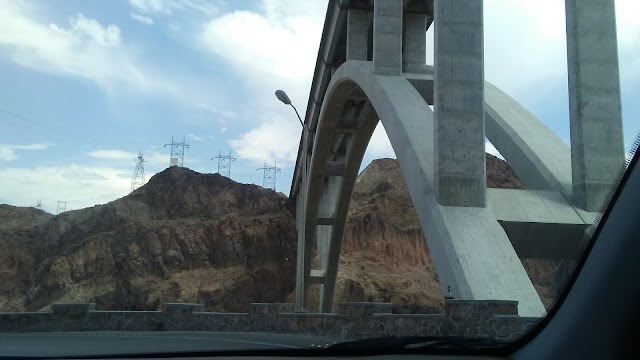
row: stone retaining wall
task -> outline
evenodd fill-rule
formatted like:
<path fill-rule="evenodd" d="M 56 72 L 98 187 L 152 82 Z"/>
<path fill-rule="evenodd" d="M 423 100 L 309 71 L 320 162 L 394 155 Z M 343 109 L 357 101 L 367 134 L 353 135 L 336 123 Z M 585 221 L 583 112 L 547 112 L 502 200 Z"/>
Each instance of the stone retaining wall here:
<path fill-rule="evenodd" d="M 100 331 L 212 331 L 292 333 L 353 339 L 393 335 L 458 335 L 474 337 L 489 337 L 507 340 L 519 338 L 541 319 L 517 316 L 517 301 L 482 301 L 448 300 L 445 304 L 445 314 L 392 314 L 393 306 L 387 303 L 339 303 L 339 312 L 330 314 L 306 313 L 293 313 L 293 304 L 251 304 L 249 313 L 223 313 L 203 312 L 203 304 L 164 304 L 159 311 L 97 311 L 94 304 L 54 304 L 51 312 L 19 313 L 0 313 L 0 332 Z"/>

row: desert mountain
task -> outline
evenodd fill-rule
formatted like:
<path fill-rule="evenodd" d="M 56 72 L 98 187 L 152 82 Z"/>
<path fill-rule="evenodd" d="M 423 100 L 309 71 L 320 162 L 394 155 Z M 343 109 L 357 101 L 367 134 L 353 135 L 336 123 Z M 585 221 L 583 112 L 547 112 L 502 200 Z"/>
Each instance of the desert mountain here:
<path fill-rule="evenodd" d="M 152 177 L 149 182 L 129 195 L 104 205 L 64 213 L 54 216 L 35 209 L 0 205 L 0 311 L 34 311 L 46 309 L 54 302 L 96 302 L 99 309 L 154 310 L 163 302 L 200 302 L 210 311 L 245 311 L 250 302 L 292 302 L 295 279 L 296 235 L 293 204 L 283 195 L 255 185 L 240 184 L 217 174 L 200 174 L 185 168 L 171 167 Z M 396 160 L 380 159 L 374 161 L 359 175 L 352 199 L 342 250 L 335 303 L 346 301 L 389 301 L 399 306 L 399 311 L 440 311 L 444 304 L 437 277 L 414 209 Z M 569 264 L 526 259 L 523 263 L 546 305 L 551 304 L 570 270 Z M 524 187 L 505 162 L 487 155 L 488 186 L 518 188 Z M 310 308 L 317 307 L 317 288 L 311 287 Z"/>
<path fill-rule="evenodd" d="M 251 301 L 279 301 L 293 290 L 294 267 L 296 235 L 294 223 L 286 197 L 258 186 L 240 184 L 217 174 L 198 174 L 186 168 L 172 167 L 152 177 L 148 183 L 131 194 L 107 204 L 60 214 L 12 236 L 3 236 L 0 243 L 4 246 L 30 239 L 30 247 L 16 250 L 10 257 L 3 252 L 2 311 L 32 311 L 42 309 L 54 302 L 96 302 L 101 309 L 155 310 L 162 302 L 203 301 L 210 310 L 236 311 L 245 309 Z M 29 281 L 16 277 L 13 282 L 11 274 L 25 274 Z"/>

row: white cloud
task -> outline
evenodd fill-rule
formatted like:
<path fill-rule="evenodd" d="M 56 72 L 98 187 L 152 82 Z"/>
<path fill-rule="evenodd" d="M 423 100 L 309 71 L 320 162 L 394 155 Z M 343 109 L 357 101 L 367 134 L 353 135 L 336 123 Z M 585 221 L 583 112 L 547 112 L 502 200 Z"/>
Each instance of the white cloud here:
<path fill-rule="evenodd" d="M 54 201 L 61 200 L 68 201 L 67 210 L 88 207 L 97 204 L 103 204 L 123 196 L 129 193 L 132 173 L 132 169 L 126 169 L 98 166 L 83 166 L 75 164 L 60 166 L 48 166 L 32 168 L 8 168 L 0 169 L 0 176 L 3 180 L 3 185 L 0 189 L 0 199 L 19 206 L 33 206 L 38 200 L 42 200 L 43 206 L 51 212 L 55 212 L 56 206 Z M 42 179 L 47 179 L 47 186 L 42 186 Z M 146 173 L 147 181 L 154 173 Z"/>
<path fill-rule="evenodd" d="M 52 146 L 52 144 L 46 143 L 33 143 L 35 144 L 18 145 L 4 144 L 0 144 L 0 160 L 11 161 L 18 159 L 18 154 L 17 156 L 16 150 L 44 150 Z"/>
<path fill-rule="evenodd" d="M 547 93 L 547 90 L 556 91 L 557 86 L 566 86 L 567 76 L 565 7 L 564 1 L 552 0 L 526 1 L 502 0 L 486 0 L 484 4 L 484 38 L 485 78 L 515 97 L 534 96 Z M 637 15 L 640 11 L 640 3 L 636 0 L 616 0 L 616 22 L 618 33 L 619 58 L 622 81 L 634 82 L 640 75 L 640 59 L 637 55 L 640 51 L 640 19 Z M 427 33 L 427 63 L 433 64 L 433 26 Z"/>
<path fill-rule="evenodd" d="M 486 79 L 495 83 L 508 93 L 518 96 L 530 96 L 530 94 L 542 94 L 559 86 L 566 86 L 567 66 L 565 7 L 564 1 L 553 0 L 525 1 L 501 0 L 487 0 L 484 7 L 485 41 L 485 73 Z M 640 62 L 637 55 L 640 50 L 640 19 L 636 16 L 640 9 L 640 2 L 633 0 L 616 0 L 616 22 L 618 34 L 619 59 L 622 78 L 630 77 L 637 78 L 640 74 Z"/>
<path fill-rule="evenodd" d="M 369 143 L 365 154 L 365 158 L 396 158 L 395 153 L 384 128 L 381 121 L 379 121 L 373 133 Z"/>
<path fill-rule="evenodd" d="M 206 104 L 198 104 L 197 107 L 201 109 L 222 117 L 228 119 L 233 119 L 238 118 L 239 115 L 235 112 L 230 110 L 220 110 L 214 106 Z"/>
<path fill-rule="evenodd" d="M 98 159 L 122 162 L 130 162 L 132 163 L 137 160 L 138 153 L 117 149 L 101 149 L 92 151 L 86 153 L 87 156 Z M 169 165 L 169 152 L 164 153 L 153 150 L 143 151 L 143 158 L 148 165 L 163 168 Z"/>
<path fill-rule="evenodd" d="M 229 141 L 230 145 L 240 158 L 247 159 L 259 163 L 266 162 L 270 163 L 274 161 L 281 163 L 289 164 L 295 161 L 297 154 L 301 130 L 300 126 L 296 122 L 284 120 L 280 118 L 276 118 L 270 121 L 265 121 L 255 128 L 235 139 Z"/>
<path fill-rule="evenodd" d="M 142 63 L 133 56 L 137 50 L 123 41 L 121 29 L 113 24 L 103 24 L 80 13 L 70 18 L 67 25 L 59 25 L 54 23 L 38 22 L 31 13 L 36 11 L 21 2 L 0 0 L 0 6 L 3 10 L 0 14 L 0 45 L 8 49 L 12 61 L 23 67 L 60 76 L 68 76 L 92 81 L 109 93 L 119 90 L 132 90 L 156 93 L 168 93 L 172 95 L 182 95 L 179 87 L 160 73 L 154 73 L 151 66 Z"/>
<path fill-rule="evenodd" d="M 139 22 L 143 24 L 150 25 L 154 24 L 154 20 L 151 18 L 140 14 L 134 13 L 130 13 L 130 17 L 134 20 Z"/>
<path fill-rule="evenodd" d="M 138 11 L 148 14 L 170 15 L 177 11 L 196 11 L 208 15 L 212 15 L 218 12 L 218 8 L 210 3 L 211 2 L 200 0 L 129 0 L 129 5 Z"/>
<path fill-rule="evenodd" d="M 230 120 L 234 120 L 239 118 L 241 116 L 237 112 L 229 110 L 221 110 L 212 105 L 206 104 L 198 104 L 197 107 L 202 110 L 213 115 L 215 120 L 217 121 L 220 127 L 218 130 L 221 134 L 228 130 L 228 124 Z M 209 114 L 206 115 L 209 116 Z"/>
<path fill-rule="evenodd" d="M 126 160 L 135 159 L 138 155 L 135 153 L 122 150 L 96 150 L 87 153 L 88 156 L 101 159 L 116 160 Z"/>
<path fill-rule="evenodd" d="M 186 138 L 196 141 L 202 142 L 206 141 L 206 139 L 202 137 L 195 134 L 190 133 L 190 134 L 185 135 Z"/>
<path fill-rule="evenodd" d="M 320 38 L 322 23 L 316 18 L 297 15 L 291 16 L 278 16 L 268 17 L 249 11 L 236 11 L 212 20 L 206 24 L 201 35 L 201 39 L 206 49 L 217 55 L 227 59 L 232 66 L 243 70 L 260 71 L 271 76 L 292 79 L 307 78 L 312 75 Z"/>
<path fill-rule="evenodd" d="M 303 115 L 307 101 L 317 55 L 327 1 L 286 2 L 275 0 L 262 0 L 261 5 L 261 13 L 246 11 L 235 11 L 215 18 L 204 24 L 199 40 L 204 49 L 217 58 L 225 59 L 247 85 L 249 93 L 245 98 L 245 109 L 242 113 L 242 117 L 256 126 L 229 142 L 240 157 L 257 162 L 276 160 L 284 165 L 295 161 L 300 135 L 300 129 L 292 109 L 284 106 L 276 100 L 273 92 L 277 89 L 285 89 L 294 103 Z M 221 131 L 226 131 L 228 125 L 223 122 Z"/>

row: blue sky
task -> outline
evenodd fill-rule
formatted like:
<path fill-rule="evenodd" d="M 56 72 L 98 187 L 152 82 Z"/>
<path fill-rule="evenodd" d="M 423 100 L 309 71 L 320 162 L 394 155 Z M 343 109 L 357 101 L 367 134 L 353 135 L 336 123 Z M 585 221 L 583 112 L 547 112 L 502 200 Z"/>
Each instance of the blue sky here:
<path fill-rule="evenodd" d="M 111 201 L 128 193 L 138 151 L 145 153 L 147 178 L 169 166 L 169 149 L 163 145 L 184 137 L 191 147 L 185 151 L 185 166 L 202 173 L 216 172 L 216 163 L 210 159 L 221 151 L 237 157 L 230 174 L 238 182 L 262 184 L 262 172 L 256 171 L 264 162 L 275 163 L 283 170 L 278 174 L 277 189 L 288 194 L 301 129 L 292 110 L 279 102 L 273 94 L 276 89 L 285 89 L 302 114 L 305 110 L 326 8 L 326 0 L 285 1 L 277 0 L 205 1 L 201 0 L 43 1 L 0 1 L 0 203 L 31 207 L 41 200 L 44 209 L 55 213 L 57 200 L 67 200 L 71 210 Z M 564 1 L 485 0 L 485 77 L 519 100 L 563 139 L 569 139 L 564 12 Z M 616 0 L 625 141 L 628 146 L 640 129 L 640 33 L 639 6 L 635 0 Z M 362 166 L 376 158 L 395 156 L 382 127 L 377 128 Z M 432 32 L 428 32 L 428 49 L 433 50 Z M 428 52 L 427 63 L 432 63 L 432 51 Z"/>

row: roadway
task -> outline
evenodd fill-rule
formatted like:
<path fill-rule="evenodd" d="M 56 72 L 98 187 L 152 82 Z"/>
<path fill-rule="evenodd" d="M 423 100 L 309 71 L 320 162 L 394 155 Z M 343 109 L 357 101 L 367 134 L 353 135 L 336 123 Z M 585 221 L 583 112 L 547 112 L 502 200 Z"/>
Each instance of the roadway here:
<path fill-rule="evenodd" d="M 89 356 L 146 353 L 216 351 L 229 351 L 263 349 L 274 350 L 316 348 L 323 348 L 336 342 L 344 341 L 343 339 L 300 335 L 269 333 L 200 332 L 125 332 L 103 331 L 101 332 L 67 332 L 45 333 L 8 333 L 0 334 L 0 357 L 15 356 L 32 356 L 36 357 L 59 356 Z"/>

